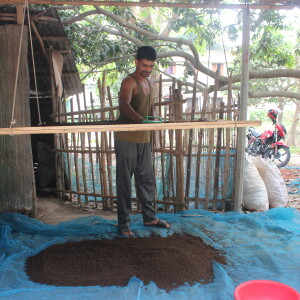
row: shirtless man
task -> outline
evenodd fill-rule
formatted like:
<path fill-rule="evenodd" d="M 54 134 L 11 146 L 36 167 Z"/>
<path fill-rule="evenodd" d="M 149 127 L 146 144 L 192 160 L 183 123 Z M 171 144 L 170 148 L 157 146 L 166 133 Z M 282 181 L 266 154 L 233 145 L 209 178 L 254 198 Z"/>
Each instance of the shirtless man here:
<path fill-rule="evenodd" d="M 130 228 L 130 220 L 129 215 L 131 211 L 131 179 L 133 174 L 135 175 L 137 194 L 142 207 L 143 221 L 145 226 L 155 226 L 170 229 L 170 224 L 164 221 L 157 219 L 152 204 L 155 198 L 155 180 L 154 171 L 152 167 L 152 162 L 150 140 L 150 131 L 140 131 L 134 132 L 130 132 L 115 132 L 116 173 L 117 197 L 118 223 L 118 230 L 120 235 L 132 236 L 133 234 Z M 122 81 L 119 97 L 119 104 L 120 116 L 118 121 L 125 124 L 135 123 L 138 124 L 143 122 L 145 116 L 154 115 L 152 89 L 148 78 L 153 70 L 156 59 L 156 52 L 154 48 L 147 46 L 143 46 L 138 48 L 135 60 L 136 70 Z"/>

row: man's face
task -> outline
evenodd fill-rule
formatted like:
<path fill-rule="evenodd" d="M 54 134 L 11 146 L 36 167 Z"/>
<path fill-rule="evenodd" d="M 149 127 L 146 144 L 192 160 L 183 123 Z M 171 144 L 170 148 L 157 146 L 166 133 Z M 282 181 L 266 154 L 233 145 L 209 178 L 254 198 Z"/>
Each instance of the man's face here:
<path fill-rule="evenodd" d="M 154 67 L 155 61 L 151 61 L 144 59 L 139 60 L 135 59 L 136 68 L 136 72 L 143 77 L 149 77 Z"/>

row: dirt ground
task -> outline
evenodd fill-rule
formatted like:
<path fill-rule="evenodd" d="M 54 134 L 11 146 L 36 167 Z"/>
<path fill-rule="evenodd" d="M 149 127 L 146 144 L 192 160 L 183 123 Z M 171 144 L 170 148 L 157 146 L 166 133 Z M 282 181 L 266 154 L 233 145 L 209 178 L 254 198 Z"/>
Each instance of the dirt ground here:
<path fill-rule="evenodd" d="M 286 183 L 289 195 L 289 200 L 288 207 L 293 207 L 297 209 L 300 213 L 300 185 L 289 185 L 293 182 L 296 181 L 300 182 L 300 155 L 292 155 L 291 160 L 288 165 L 284 168 L 280 169 L 282 175 Z"/>
<path fill-rule="evenodd" d="M 45 223 L 50 224 L 56 224 L 60 222 L 71 220 L 82 217 L 87 216 L 100 216 L 106 219 L 113 220 L 117 219 L 116 213 L 113 213 L 109 211 L 104 211 L 100 208 L 95 209 L 93 203 L 84 206 L 80 206 L 77 204 L 71 203 L 71 201 L 64 201 L 58 200 L 53 196 L 39 196 L 37 202 L 37 219 Z M 291 186 L 288 184 L 296 180 L 300 180 L 300 169 L 296 169 L 300 167 L 300 155 L 292 155 L 291 161 L 289 163 L 286 168 L 279 169 L 280 170 L 287 185 L 287 188 L 289 192 L 289 200 L 288 207 L 295 207 L 300 213 L 300 196 L 299 191 L 300 187 Z"/>

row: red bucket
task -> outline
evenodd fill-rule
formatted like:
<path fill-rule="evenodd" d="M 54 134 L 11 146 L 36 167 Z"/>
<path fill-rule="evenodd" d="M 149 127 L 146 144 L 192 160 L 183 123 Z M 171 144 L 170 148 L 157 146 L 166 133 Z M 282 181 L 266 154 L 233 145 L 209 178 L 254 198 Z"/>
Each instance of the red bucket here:
<path fill-rule="evenodd" d="M 300 294 L 296 290 L 289 286 L 279 282 L 266 280 L 251 280 L 253 281 L 248 281 L 241 284 L 236 287 L 234 294 L 234 299 L 237 300 L 300 300 Z"/>

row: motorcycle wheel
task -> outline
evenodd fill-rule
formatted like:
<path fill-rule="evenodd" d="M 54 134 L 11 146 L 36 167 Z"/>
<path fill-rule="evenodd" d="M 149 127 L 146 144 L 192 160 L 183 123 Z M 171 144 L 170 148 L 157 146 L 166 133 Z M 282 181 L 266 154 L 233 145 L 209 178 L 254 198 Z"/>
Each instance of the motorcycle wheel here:
<path fill-rule="evenodd" d="M 274 148 L 270 148 L 266 150 L 263 157 L 266 158 L 270 158 L 277 166 L 279 168 L 286 166 L 290 160 L 291 155 L 290 150 L 288 147 L 284 146 L 279 146 L 277 147 L 278 153 L 275 153 L 275 149 Z"/>

